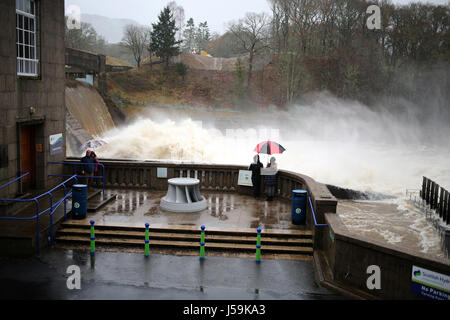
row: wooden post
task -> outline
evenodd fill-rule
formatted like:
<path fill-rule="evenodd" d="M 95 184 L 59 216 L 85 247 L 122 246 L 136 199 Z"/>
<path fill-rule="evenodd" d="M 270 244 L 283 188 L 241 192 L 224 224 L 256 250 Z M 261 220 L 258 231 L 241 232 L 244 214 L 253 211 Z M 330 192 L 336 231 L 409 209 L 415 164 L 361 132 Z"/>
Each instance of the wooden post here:
<path fill-rule="evenodd" d="M 442 188 L 440 188 L 439 204 L 438 207 L 439 215 L 442 219 L 443 215 L 444 201 L 445 201 L 444 198 L 444 191 L 446 191 Z"/>
<path fill-rule="evenodd" d="M 435 192 L 435 182 L 433 181 L 431 181 L 431 185 L 430 198 L 430 208 L 433 209 L 434 209 L 435 199 L 434 200 Z"/>
<path fill-rule="evenodd" d="M 445 191 L 445 197 L 444 212 L 444 216 L 443 218 L 447 225 L 450 223 L 450 213 L 449 215 L 450 207 L 450 203 L 449 205 L 450 199 L 450 193 L 447 191 Z"/>
<path fill-rule="evenodd" d="M 426 185 L 426 189 L 425 198 L 426 204 L 430 204 L 430 194 L 431 182 L 427 177 Z"/>
<path fill-rule="evenodd" d="M 421 196 L 422 200 L 425 200 L 426 189 L 426 185 L 427 179 L 426 177 L 423 177 L 423 181 L 422 188 L 420 196 Z"/>

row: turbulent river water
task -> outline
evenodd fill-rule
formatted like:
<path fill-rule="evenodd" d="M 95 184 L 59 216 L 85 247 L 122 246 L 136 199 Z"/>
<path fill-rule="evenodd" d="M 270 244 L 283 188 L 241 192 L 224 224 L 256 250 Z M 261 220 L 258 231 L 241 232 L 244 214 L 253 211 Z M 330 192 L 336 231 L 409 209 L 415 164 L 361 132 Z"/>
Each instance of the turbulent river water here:
<path fill-rule="evenodd" d="M 102 137 L 110 143 L 97 151 L 104 158 L 151 159 L 249 165 L 254 154 L 253 150 L 260 141 L 271 139 L 280 143 L 288 150 L 282 155 L 275 155 L 280 168 L 305 174 L 320 182 L 354 190 L 375 192 L 393 196 L 386 200 L 353 201 L 339 201 L 338 212 L 345 224 L 351 231 L 364 234 L 376 239 L 397 245 L 403 245 L 441 257 L 440 239 L 433 226 L 425 219 L 424 215 L 409 202 L 405 196 L 406 189 L 420 189 L 423 175 L 445 187 L 450 188 L 450 149 L 447 144 L 442 144 L 450 134 L 449 128 L 435 125 L 436 118 L 421 119 L 419 113 L 410 111 L 400 114 L 373 110 L 359 103 L 343 101 L 330 97 L 324 97 L 315 103 L 293 107 L 287 110 L 228 116 L 219 116 L 210 112 L 177 114 L 174 118 L 161 109 L 150 111 L 126 127 L 106 132 Z M 269 156 L 261 155 L 263 164 L 268 162 Z"/>

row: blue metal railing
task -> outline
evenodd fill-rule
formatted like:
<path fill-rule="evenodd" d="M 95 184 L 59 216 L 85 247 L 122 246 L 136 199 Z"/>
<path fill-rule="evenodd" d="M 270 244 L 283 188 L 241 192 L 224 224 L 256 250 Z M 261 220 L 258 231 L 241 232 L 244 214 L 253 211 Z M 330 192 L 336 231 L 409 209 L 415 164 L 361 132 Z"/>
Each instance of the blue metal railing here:
<path fill-rule="evenodd" d="M 73 175 L 76 175 L 79 178 L 87 178 L 102 179 L 102 193 L 104 196 L 105 192 L 105 167 L 103 164 L 99 163 L 87 164 L 83 163 L 61 162 L 48 162 L 48 164 L 61 165 L 69 165 L 74 167 L 74 171 Z M 102 167 L 102 176 L 86 176 L 78 175 L 77 172 L 77 167 L 82 167 L 87 165 L 94 166 L 98 166 Z M 59 177 L 71 177 L 72 175 L 50 175 L 48 176 Z"/>
<path fill-rule="evenodd" d="M 310 205 L 313 215 L 314 222 L 316 227 L 325 227 L 329 225 L 327 224 L 318 224 L 317 222 L 314 208 L 312 204 L 311 198 L 309 195 L 309 201 Z"/>
<path fill-rule="evenodd" d="M 57 186 L 43 194 L 34 198 L 30 199 L 0 199 L 0 201 L 16 202 L 19 203 L 34 202 L 36 207 L 36 212 L 35 216 L 31 217 L 0 217 L 0 220 L 6 220 L 23 221 L 36 219 L 37 241 L 37 249 L 40 254 L 40 238 L 39 221 L 39 217 L 48 212 L 50 212 L 49 219 L 50 217 L 50 244 L 54 243 L 53 242 L 53 214 L 59 207 L 64 202 L 64 221 L 68 220 L 67 219 L 66 212 L 66 199 L 72 195 L 72 191 L 67 192 L 66 183 L 68 183 L 72 180 L 75 180 L 75 183 L 78 183 L 78 179 L 76 175 L 74 175 Z M 38 200 L 48 195 L 50 199 L 50 207 L 42 212 L 39 212 L 39 202 Z M 64 193 L 64 197 L 53 205 L 53 192 L 61 188 L 63 186 Z"/>
<path fill-rule="evenodd" d="M 26 173 L 19 177 L 1 186 L 0 185 L 0 190 L 20 180 L 31 173 L 27 172 Z M 23 172 L 18 172 L 21 173 Z"/>

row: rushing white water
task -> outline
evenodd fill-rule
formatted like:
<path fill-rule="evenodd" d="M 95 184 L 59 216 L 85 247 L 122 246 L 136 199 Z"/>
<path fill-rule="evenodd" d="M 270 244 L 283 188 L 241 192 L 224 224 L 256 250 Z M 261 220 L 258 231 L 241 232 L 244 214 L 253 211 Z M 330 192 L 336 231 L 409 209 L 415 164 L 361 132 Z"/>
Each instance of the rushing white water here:
<path fill-rule="evenodd" d="M 308 105 L 293 107 L 285 111 L 278 111 L 244 117 L 234 122 L 232 127 L 224 128 L 220 131 L 206 121 L 200 122 L 191 120 L 187 115 L 185 119 L 171 120 L 164 119 L 159 112 L 155 117 L 150 112 L 150 118 L 142 118 L 127 127 L 108 132 L 102 137 L 110 143 L 98 151 L 103 158 L 166 159 L 216 163 L 248 165 L 253 159 L 255 145 L 264 140 L 271 139 L 280 143 L 288 150 L 282 155 L 276 155 L 280 168 L 306 174 L 320 182 L 363 191 L 373 191 L 398 195 L 404 194 L 406 189 L 421 187 L 422 177 L 426 176 L 446 187 L 450 187 L 450 151 L 448 139 L 450 133 L 449 126 L 435 125 L 435 118 L 420 120 L 417 112 L 409 111 L 398 116 L 387 109 L 376 112 L 361 104 L 353 101 L 344 101 L 325 95 Z M 262 161 L 267 162 L 269 158 L 262 154 Z"/>
<path fill-rule="evenodd" d="M 365 236 L 379 241 L 412 249 L 435 256 L 440 257 L 444 256 L 441 246 L 441 239 L 439 233 L 436 229 L 433 224 L 420 209 L 407 199 L 403 198 L 394 199 L 379 201 L 357 201 L 343 200 L 339 201 L 337 213 L 338 212 L 340 218 L 349 230 Z"/>

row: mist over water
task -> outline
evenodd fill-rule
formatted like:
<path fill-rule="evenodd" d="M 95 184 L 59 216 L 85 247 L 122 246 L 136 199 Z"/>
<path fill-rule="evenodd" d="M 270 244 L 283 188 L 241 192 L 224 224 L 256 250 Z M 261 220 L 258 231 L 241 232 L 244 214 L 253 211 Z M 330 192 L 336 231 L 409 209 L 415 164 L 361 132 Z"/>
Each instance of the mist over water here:
<path fill-rule="evenodd" d="M 430 107 L 421 109 L 406 101 L 401 101 L 395 109 L 381 105 L 372 109 L 358 102 L 339 99 L 325 93 L 318 94 L 308 103 L 293 106 L 284 111 L 258 112 L 220 123 L 213 113 L 200 117 L 186 113 L 178 114 L 176 119 L 162 111 L 152 111 L 125 128 L 115 129 L 104 134 L 102 138 L 108 141 L 108 145 L 97 150 L 101 158 L 151 159 L 228 164 L 248 165 L 252 160 L 255 146 L 260 142 L 269 139 L 279 142 L 288 150 L 282 155 L 276 155 L 280 168 L 308 175 L 320 182 L 362 191 L 372 191 L 398 195 L 404 194 L 407 188 L 421 188 L 422 176 L 426 176 L 446 187 L 450 187 L 450 152 L 449 143 L 450 131 L 443 113 L 437 114 Z M 270 157 L 261 154 L 262 163 L 266 163 Z M 399 104 L 404 106 L 399 112 Z"/>

